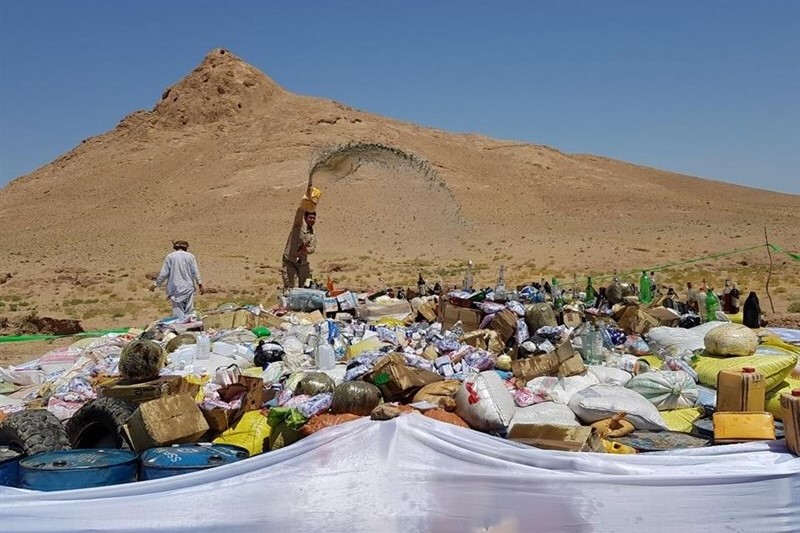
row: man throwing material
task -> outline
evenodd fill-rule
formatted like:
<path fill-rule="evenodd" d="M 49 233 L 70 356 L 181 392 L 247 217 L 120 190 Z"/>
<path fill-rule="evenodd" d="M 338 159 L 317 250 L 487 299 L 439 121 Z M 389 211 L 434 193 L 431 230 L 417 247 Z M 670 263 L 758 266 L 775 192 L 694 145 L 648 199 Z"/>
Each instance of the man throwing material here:
<path fill-rule="evenodd" d="M 173 247 L 174 251 L 167 255 L 161 270 L 150 290 L 153 291 L 167 281 L 166 288 L 167 299 L 171 302 L 173 315 L 177 318 L 183 318 L 193 313 L 193 301 L 196 283 L 202 295 L 204 291 L 195 256 L 187 251 L 189 245 L 187 241 L 173 241 Z"/>
<path fill-rule="evenodd" d="M 316 206 L 321 195 L 321 191 L 313 186 L 309 186 L 297 210 L 291 230 L 284 250 L 281 269 L 284 291 L 287 291 L 294 287 L 301 287 L 305 284 L 306 280 L 311 278 L 311 269 L 308 260 L 308 256 L 314 253 L 316 242 L 316 237 L 314 233 L 314 227 L 316 220 Z"/>

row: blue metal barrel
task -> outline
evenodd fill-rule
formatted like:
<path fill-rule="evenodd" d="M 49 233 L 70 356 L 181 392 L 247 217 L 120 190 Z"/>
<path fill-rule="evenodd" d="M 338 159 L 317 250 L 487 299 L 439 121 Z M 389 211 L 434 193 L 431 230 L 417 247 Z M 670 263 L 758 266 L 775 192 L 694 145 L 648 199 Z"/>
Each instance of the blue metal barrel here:
<path fill-rule="evenodd" d="M 0 485 L 14 487 L 18 487 L 19 483 L 20 468 L 19 464 L 24 455 L 7 447 L 0 447 Z"/>
<path fill-rule="evenodd" d="M 140 480 L 158 479 L 206 469 L 235 462 L 249 457 L 249 453 L 246 449 L 235 446 L 223 444 L 211 444 L 202 443 L 194 444 L 174 445 L 170 447 L 153 448 L 144 452 L 141 456 L 141 468 L 139 476 Z"/>
<path fill-rule="evenodd" d="M 20 479 L 22 488 L 44 491 L 53 491 L 114 485 L 136 481 L 138 466 L 138 455 L 133 451 L 112 449 L 77 449 L 40 453 L 20 461 L 21 474 Z"/>

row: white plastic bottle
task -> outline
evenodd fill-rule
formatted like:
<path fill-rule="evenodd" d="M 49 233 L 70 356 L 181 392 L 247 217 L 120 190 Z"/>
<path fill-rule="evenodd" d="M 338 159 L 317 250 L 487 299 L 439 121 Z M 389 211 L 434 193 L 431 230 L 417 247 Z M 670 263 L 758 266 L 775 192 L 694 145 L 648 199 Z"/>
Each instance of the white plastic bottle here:
<path fill-rule="evenodd" d="M 196 351 L 196 360 L 205 360 L 210 359 L 211 347 L 210 337 L 206 334 L 203 333 L 197 336 Z"/>

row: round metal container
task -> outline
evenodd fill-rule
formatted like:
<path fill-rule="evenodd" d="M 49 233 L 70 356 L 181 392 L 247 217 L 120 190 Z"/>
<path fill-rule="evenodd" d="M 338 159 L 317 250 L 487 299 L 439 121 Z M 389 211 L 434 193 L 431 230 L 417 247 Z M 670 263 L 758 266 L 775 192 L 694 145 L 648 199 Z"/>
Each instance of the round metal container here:
<path fill-rule="evenodd" d="M 153 448 L 144 452 L 141 457 L 140 480 L 158 479 L 206 469 L 235 462 L 249 457 L 249 453 L 246 449 L 235 446 L 223 444 L 211 444 L 202 443 L 194 444 L 174 445 L 170 447 Z"/>
<path fill-rule="evenodd" d="M 42 453 L 20 460 L 20 487 L 29 489 L 44 491 L 53 491 L 114 485 L 136 481 L 138 466 L 138 455 L 133 451 L 112 449 L 77 449 Z"/>
<path fill-rule="evenodd" d="M 7 447 L 0 447 L 0 485 L 4 486 L 19 487 L 19 481 L 20 469 L 19 464 L 24 455 Z"/>

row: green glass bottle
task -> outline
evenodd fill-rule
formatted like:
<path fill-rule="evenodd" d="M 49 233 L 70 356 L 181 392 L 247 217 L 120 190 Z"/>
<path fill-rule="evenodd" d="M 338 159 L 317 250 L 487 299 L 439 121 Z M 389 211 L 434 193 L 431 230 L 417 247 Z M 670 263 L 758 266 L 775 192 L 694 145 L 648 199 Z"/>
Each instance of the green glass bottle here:
<path fill-rule="evenodd" d="M 586 291 L 585 301 L 588 303 L 594 302 L 596 298 L 596 292 L 593 286 L 591 277 L 588 277 Z"/>
<path fill-rule="evenodd" d="M 639 284 L 639 300 L 644 303 L 648 303 L 652 300 L 650 280 L 646 273 L 646 271 L 642 271 L 642 273 Z"/>
<path fill-rule="evenodd" d="M 706 320 L 711 321 L 716 320 L 716 314 L 719 309 L 719 300 L 713 290 L 713 288 L 708 288 L 707 292 L 706 301 Z"/>

